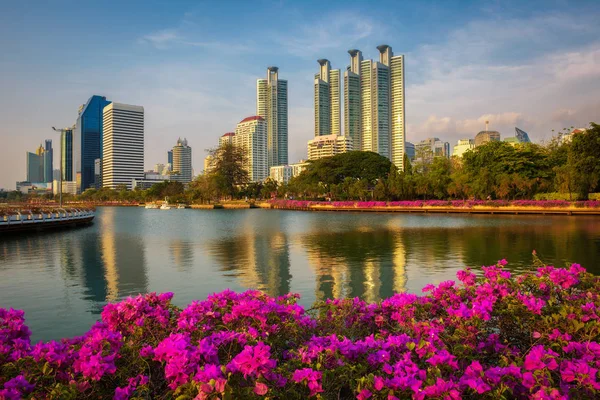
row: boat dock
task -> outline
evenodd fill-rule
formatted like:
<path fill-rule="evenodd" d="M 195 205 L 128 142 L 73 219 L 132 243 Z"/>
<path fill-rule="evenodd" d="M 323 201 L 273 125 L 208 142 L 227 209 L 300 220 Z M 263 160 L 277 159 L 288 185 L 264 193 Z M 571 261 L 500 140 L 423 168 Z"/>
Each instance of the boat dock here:
<path fill-rule="evenodd" d="M 95 211 L 90 209 L 62 208 L 51 208 L 53 209 L 34 210 L 16 209 L 6 210 L 0 209 L 0 234 L 12 232 L 36 231 L 50 229 L 72 227 L 84 225 L 92 223 L 95 216 Z"/>

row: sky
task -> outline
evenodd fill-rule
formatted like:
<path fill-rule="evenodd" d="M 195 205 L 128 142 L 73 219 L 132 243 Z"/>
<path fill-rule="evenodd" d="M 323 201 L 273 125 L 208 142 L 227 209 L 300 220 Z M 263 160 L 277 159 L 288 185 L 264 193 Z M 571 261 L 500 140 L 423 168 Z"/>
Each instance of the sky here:
<path fill-rule="evenodd" d="M 405 54 L 406 137 L 411 143 L 436 136 L 454 145 L 459 138 L 472 138 L 490 120 L 490 129 L 499 130 L 503 137 L 513 136 L 515 125 L 528 132 L 533 141 L 549 140 L 553 130 L 600 121 L 600 1 L 426 1 L 224 1 L 112 1 L 14 1 L 0 0 L 0 188 L 14 189 L 16 181 L 26 180 L 25 152 L 34 151 L 43 140 L 52 138 L 57 149 L 58 135 L 51 130 L 52 126 L 68 127 L 75 122 L 79 106 L 94 94 L 106 96 L 109 101 L 145 106 L 145 167 L 150 170 L 156 163 L 166 163 L 166 153 L 180 137 L 186 137 L 193 150 L 193 166 L 197 174 L 202 170 L 205 149 L 214 147 L 223 133 L 233 131 L 240 120 L 256 113 L 256 79 L 265 78 L 268 65 L 278 66 L 280 79 L 288 79 L 289 115 L 289 163 L 306 158 L 306 142 L 314 136 L 313 79 L 318 70 L 317 58 L 329 58 L 333 68 L 345 69 L 349 62 L 348 48 L 361 49 L 365 59 L 378 57 L 376 45 L 390 44 L 395 54 Z M 58 169 L 58 148 L 54 166 Z"/>

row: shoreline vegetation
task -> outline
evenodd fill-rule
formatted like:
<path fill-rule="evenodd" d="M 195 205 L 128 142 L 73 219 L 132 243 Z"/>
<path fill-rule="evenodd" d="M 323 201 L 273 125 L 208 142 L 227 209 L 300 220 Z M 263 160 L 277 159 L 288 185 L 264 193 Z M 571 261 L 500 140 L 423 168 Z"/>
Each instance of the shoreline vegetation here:
<path fill-rule="evenodd" d="M 561 269 L 544 265 L 535 254 L 531 271 L 515 277 L 506 269 L 506 259 L 473 272 L 469 269 L 457 272 L 457 280 L 424 287 L 422 295 L 399 293 L 379 302 L 369 303 L 359 299 L 333 299 L 320 302 L 307 310 L 298 304 L 299 295 L 289 294 L 274 298 L 254 289 L 239 294 L 228 290 L 210 295 L 206 300 L 193 302 L 183 309 L 171 304 L 173 293 L 139 295 L 104 307 L 100 320 L 81 336 L 34 344 L 22 310 L 0 308 L 0 399 L 40 398 L 96 398 L 259 399 L 263 398 L 318 399 L 468 399 L 529 398 L 544 399 L 597 398 L 600 391 L 598 373 L 600 366 L 600 278 L 589 274 L 577 263 Z"/>
<path fill-rule="evenodd" d="M 351 151 L 306 162 L 301 172 L 291 177 L 273 171 L 273 176 L 279 176 L 279 180 L 268 178 L 263 170 L 260 180 L 251 182 L 246 156 L 242 150 L 230 144 L 211 150 L 212 160 L 205 171 L 187 184 L 176 181 L 157 182 L 149 188 L 129 190 L 125 184 L 112 189 L 107 187 L 96 189 L 89 188 L 79 195 L 63 195 L 64 201 L 97 202 L 104 204 L 134 204 L 160 201 L 167 197 L 171 203 L 192 204 L 228 204 L 236 200 L 285 199 L 343 202 L 384 202 L 445 201 L 454 203 L 469 199 L 503 201 L 557 200 L 568 201 L 600 200 L 600 152 L 600 126 L 591 122 L 589 130 L 568 136 L 569 140 L 557 136 L 544 144 L 524 143 L 513 146 L 505 142 L 488 142 L 464 153 L 461 158 L 438 156 L 421 147 L 411 162 L 407 156 L 401 169 L 384 156 L 373 152 Z M 57 198 L 50 193 L 26 194 L 15 192 L 0 192 L 0 202 L 28 201 L 32 203 L 49 201 Z M 290 179 L 282 182 L 284 176 Z"/>
<path fill-rule="evenodd" d="M 390 213 L 450 213 L 473 214 L 529 214 L 552 215 L 600 215 L 600 200 L 576 201 L 552 200 L 454 200 L 450 201 L 438 200 L 391 201 L 327 201 L 287 200 L 271 199 L 273 200 L 227 201 L 210 204 L 191 204 L 188 208 L 205 210 L 220 209 L 265 209 L 309 211 L 369 212 Z M 36 213 L 40 210 L 55 210 L 59 207 L 48 203 L 43 205 L 23 203 L 19 204 L 0 205 L 0 216 L 17 214 L 17 210 Z M 64 206 L 71 208 L 94 209 L 95 207 L 112 206 L 137 207 L 144 206 L 145 203 L 110 201 L 106 202 L 74 202 Z"/>

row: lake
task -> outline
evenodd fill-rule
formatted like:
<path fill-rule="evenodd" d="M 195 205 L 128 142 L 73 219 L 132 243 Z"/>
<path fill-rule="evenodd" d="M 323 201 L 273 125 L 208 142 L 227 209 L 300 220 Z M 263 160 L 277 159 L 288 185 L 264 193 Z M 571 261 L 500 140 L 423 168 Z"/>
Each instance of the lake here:
<path fill-rule="evenodd" d="M 155 210 L 133 207 L 98 207 L 95 223 L 91 226 L 69 230 L 0 237 L 0 307 L 24 309 L 34 340 L 45 340 L 82 334 L 97 320 L 104 304 L 138 293 L 171 291 L 175 293 L 174 303 L 183 306 L 196 299 L 203 299 L 210 293 L 228 288 L 238 291 L 254 287 L 275 296 L 292 291 L 301 294 L 301 303 L 307 307 L 317 300 L 334 297 L 360 297 L 373 302 L 399 291 L 420 292 L 423 285 L 454 279 L 457 271 L 467 266 L 477 269 L 503 258 L 509 261 L 508 269 L 518 273 L 530 269 L 533 249 L 546 263 L 561 266 L 568 262 L 577 262 L 595 274 L 600 274 L 600 219 L 596 217 L 403 214 L 308 212 L 254 209 L 246 210 Z"/>

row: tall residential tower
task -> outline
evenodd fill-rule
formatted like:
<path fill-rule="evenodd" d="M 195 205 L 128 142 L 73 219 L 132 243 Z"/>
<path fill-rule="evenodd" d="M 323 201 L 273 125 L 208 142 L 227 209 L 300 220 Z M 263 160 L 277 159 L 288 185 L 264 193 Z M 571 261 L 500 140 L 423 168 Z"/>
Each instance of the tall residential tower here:
<path fill-rule="evenodd" d="M 171 175 L 171 179 L 184 183 L 188 183 L 192 181 L 192 150 L 185 138 L 182 140 L 179 138 L 176 145 L 172 149 L 173 158 L 172 163 L 172 171 L 177 175 Z"/>
<path fill-rule="evenodd" d="M 267 70 L 267 79 L 257 79 L 257 115 L 265 119 L 267 126 L 267 143 L 268 167 L 288 164 L 288 103 L 287 80 L 282 80 L 278 78 L 278 67 L 270 66 Z"/>
<path fill-rule="evenodd" d="M 360 65 L 362 61 L 362 53 L 358 50 L 348 50 L 351 57 L 351 64 L 344 73 L 344 135 L 351 138 L 355 150 L 361 150 L 361 107 L 360 84 Z"/>
<path fill-rule="evenodd" d="M 344 75 L 345 135 L 352 138 L 355 150 L 372 151 L 384 156 L 391 160 L 398 168 L 403 169 L 405 148 L 405 108 L 404 75 L 404 57 L 400 55 L 394 56 L 391 46 L 386 45 L 377 46 L 379 53 L 379 61 L 363 60 L 362 53 L 358 50 L 354 49 L 347 51 L 350 55 L 350 65 Z"/>
<path fill-rule="evenodd" d="M 320 67 L 319 73 L 315 75 L 314 88 L 315 118 L 315 137 L 333 134 L 336 135 L 341 135 L 340 102 L 340 69 L 332 70 L 329 60 L 324 59 L 318 60 Z"/>

